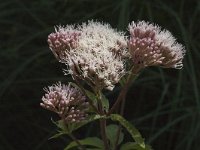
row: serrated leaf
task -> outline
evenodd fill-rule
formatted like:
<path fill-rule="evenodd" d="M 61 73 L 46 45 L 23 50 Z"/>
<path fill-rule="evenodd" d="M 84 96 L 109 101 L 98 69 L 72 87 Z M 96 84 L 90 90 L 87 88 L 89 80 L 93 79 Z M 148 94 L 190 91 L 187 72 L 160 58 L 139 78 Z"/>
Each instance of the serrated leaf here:
<path fill-rule="evenodd" d="M 109 139 L 111 146 L 112 150 L 113 149 L 117 139 L 118 129 L 119 131 L 119 126 L 112 124 L 110 126 L 109 124 L 106 128 L 106 134 L 108 139 Z M 124 135 L 121 131 L 120 129 L 119 137 L 118 142 L 117 146 L 118 145 L 123 141 Z"/>
<path fill-rule="evenodd" d="M 141 135 L 140 133 L 134 126 L 121 116 L 117 114 L 111 114 L 111 119 L 114 121 L 118 121 L 125 129 L 126 127 L 126 129 L 130 134 L 137 144 L 143 148 L 145 148 L 145 145 L 144 140 Z"/>
<path fill-rule="evenodd" d="M 77 140 L 79 141 L 81 145 L 86 146 L 92 146 L 100 149 L 104 149 L 103 141 L 96 137 L 89 137 L 81 140 Z M 70 149 L 78 146 L 76 142 L 74 141 L 70 143 L 64 150 L 69 150 Z"/>
<path fill-rule="evenodd" d="M 141 146 L 134 142 L 129 142 L 124 144 L 123 144 L 120 149 L 121 150 L 152 150 L 150 146 L 148 145 L 147 144 L 145 148 L 142 148 Z"/>

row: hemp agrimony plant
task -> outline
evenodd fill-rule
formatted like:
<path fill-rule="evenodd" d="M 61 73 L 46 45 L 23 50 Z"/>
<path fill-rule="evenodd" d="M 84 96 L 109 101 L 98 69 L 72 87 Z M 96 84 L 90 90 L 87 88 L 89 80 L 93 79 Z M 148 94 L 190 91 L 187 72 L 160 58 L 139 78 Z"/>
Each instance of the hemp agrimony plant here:
<path fill-rule="evenodd" d="M 59 62 L 67 65 L 64 71 L 65 75 L 71 75 L 74 81 L 66 85 L 59 82 L 45 89 L 46 93 L 42 98 L 42 107 L 56 113 L 60 116 L 60 120 L 55 123 L 59 129 L 57 134 L 51 138 L 55 138 L 66 133 L 73 141 L 64 149 L 97 150 L 151 150 L 150 146 L 146 144 L 139 131 L 133 125 L 123 118 L 123 111 L 127 92 L 132 83 L 144 68 L 151 66 L 157 66 L 165 68 L 170 68 L 181 69 L 183 66 L 182 62 L 185 52 L 183 46 L 179 44 L 169 31 L 163 30 L 158 26 L 144 21 L 134 22 L 130 23 L 128 27 L 129 36 L 125 36 L 125 32 L 120 32 L 110 27 L 110 25 L 98 22 L 88 21 L 89 22 L 78 25 L 56 26 L 55 31 L 48 36 L 48 41 L 49 47 Z M 100 123 L 100 137 L 87 137 L 83 139 L 77 139 L 73 134 L 74 131 L 85 125 L 97 121 Z M 104 94 L 103 90 L 107 90 L 112 91 L 118 82 L 121 89 L 117 98 L 111 107 L 109 101 Z M 124 131 L 130 134 L 133 140 L 128 142 L 124 141 Z"/>

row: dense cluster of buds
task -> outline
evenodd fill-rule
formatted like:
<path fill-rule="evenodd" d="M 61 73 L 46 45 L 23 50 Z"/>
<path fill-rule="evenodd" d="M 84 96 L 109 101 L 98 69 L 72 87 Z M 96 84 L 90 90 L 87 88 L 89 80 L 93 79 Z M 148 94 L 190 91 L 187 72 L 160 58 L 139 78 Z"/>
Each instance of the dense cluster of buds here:
<path fill-rule="evenodd" d="M 57 26 L 59 27 L 55 27 L 55 33 L 51 33 L 48 37 L 48 41 L 49 47 L 55 56 L 59 61 L 60 62 L 65 63 L 66 61 L 67 53 L 69 53 L 71 49 L 75 49 L 77 46 L 78 41 L 78 37 L 79 37 L 81 33 L 79 31 L 75 30 L 73 26 L 65 26 L 67 27 Z"/>
<path fill-rule="evenodd" d="M 174 68 L 179 69 L 183 66 L 182 62 L 185 51 L 182 45 L 177 43 L 176 40 L 169 31 L 165 30 L 162 31 L 161 28 L 155 25 L 142 21 L 136 22 L 138 23 L 132 22 L 129 26 L 130 38 L 128 42 L 128 46 L 129 52 L 131 55 L 133 61 L 133 65 L 141 68 L 149 66 L 154 66 L 158 65 L 167 68 Z"/>
<path fill-rule="evenodd" d="M 43 103 L 41 103 L 41 106 L 44 108 L 57 113 L 66 123 L 77 122 L 84 120 L 87 115 L 86 110 L 87 112 L 88 106 L 88 102 L 86 101 L 86 97 L 76 88 L 69 86 L 71 85 L 66 85 L 59 83 L 58 84 L 52 85 L 45 89 L 46 93 L 42 98 Z"/>

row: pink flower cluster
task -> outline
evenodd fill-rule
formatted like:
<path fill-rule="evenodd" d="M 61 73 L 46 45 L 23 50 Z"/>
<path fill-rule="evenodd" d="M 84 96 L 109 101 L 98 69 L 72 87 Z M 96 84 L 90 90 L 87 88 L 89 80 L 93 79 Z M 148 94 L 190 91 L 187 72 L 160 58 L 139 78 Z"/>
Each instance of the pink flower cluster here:
<path fill-rule="evenodd" d="M 86 102 L 86 98 L 78 89 L 74 88 L 69 85 L 66 85 L 59 83 L 58 84 L 50 86 L 46 89 L 45 88 L 46 93 L 42 98 L 43 103 L 41 103 L 41 106 L 44 108 L 57 113 L 66 123 L 77 122 L 84 120 L 87 115 L 86 112 L 88 108 L 88 102 Z"/>
<path fill-rule="evenodd" d="M 179 69 L 183 66 L 182 62 L 185 51 L 182 45 L 177 43 L 176 40 L 169 31 L 165 30 L 162 31 L 160 27 L 154 25 L 147 22 L 142 21 L 136 22 L 138 23 L 132 22 L 129 26 L 130 38 L 128 42 L 128 47 L 133 63 L 134 66 L 142 68 L 144 67 L 151 66 L 156 66 L 158 65 L 167 68 L 174 68 Z"/>
<path fill-rule="evenodd" d="M 49 47 L 52 51 L 55 56 L 60 62 L 65 63 L 66 61 L 67 54 L 65 54 L 71 50 L 69 49 L 73 49 L 77 47 L 78 37 L 79 37 L 81 33 L 73 28 L 72 26 L 67 27 L 69 28 L 64 28 L 60 26 L 56 28 L 55 29 L 56 33 L 52 33 L 48 36 L 48 40 Z"/>

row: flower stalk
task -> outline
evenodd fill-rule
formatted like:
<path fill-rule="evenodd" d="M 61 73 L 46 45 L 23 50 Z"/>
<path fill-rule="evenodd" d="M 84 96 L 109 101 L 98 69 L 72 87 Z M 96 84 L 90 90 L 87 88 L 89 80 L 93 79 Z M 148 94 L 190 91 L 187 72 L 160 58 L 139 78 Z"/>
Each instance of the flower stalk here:
<path fill-rule="evenodd" d="M 106 119 L 102 118 L 101 120 L 100 118 L 100 124 L 101 136 L 103 140 L 104 144 L 104 146 L 105 150 L 109 150 L 109 148 L 106 132 Z M 101 92 L 98 88 L 96 91 L 97 91 L 96 94 L 97 94 L 99 110 L 101 114 L 100 115 L 104 116 L 105 114 L 104 109 L 102 103 L 102 99 Z"/>
<path fill-rule="evenodd" d="M 121 101 L 123 101 L 123 99 L 125 99 L 127 93 L 129 88 L 132 83 L 134 79 L 135 78 L 136 78 L 140 69 L 141 68 L 136 68 L 132 67 L 131 72 L 128 76 L 124 85 L 122 88 L 122 89 L 116 101 L 113 105 L 110 110 L 107 114 L 108 115 L 112 114 L 117 108 Z"/>

